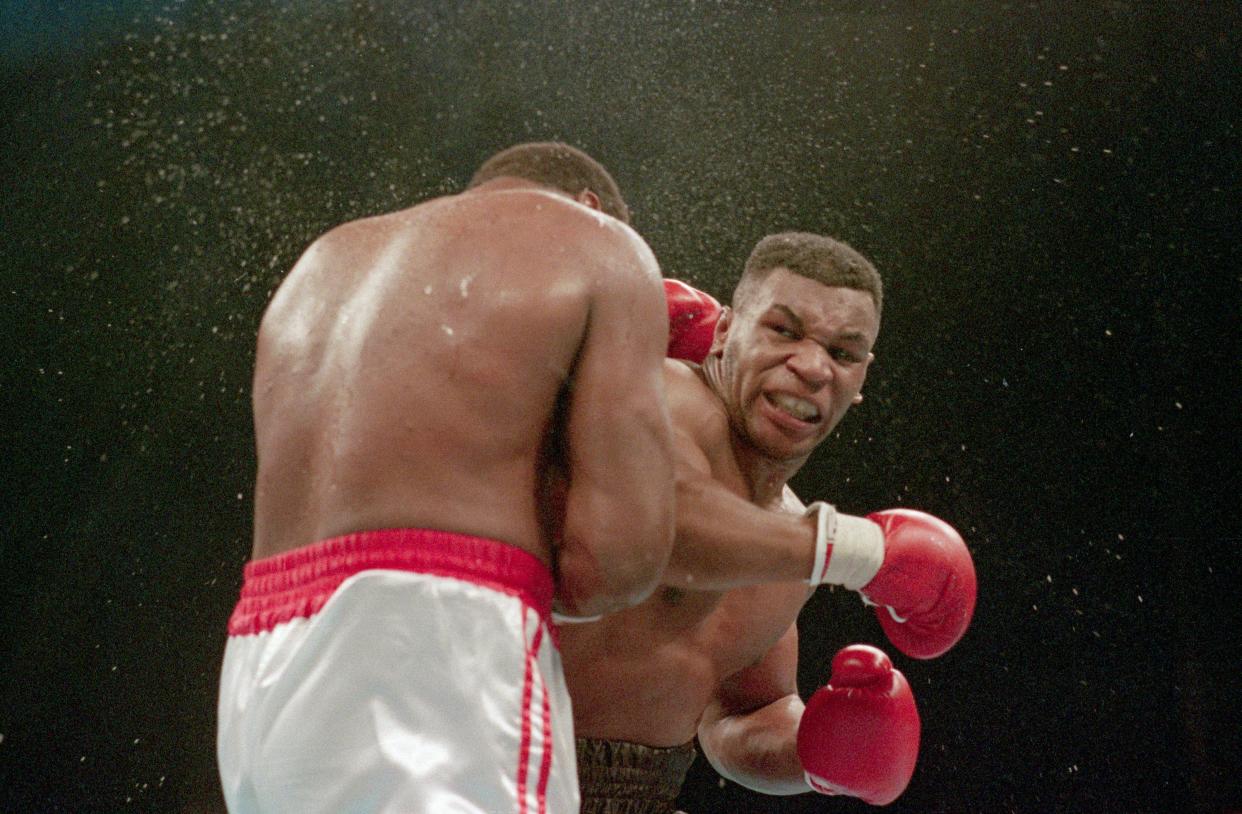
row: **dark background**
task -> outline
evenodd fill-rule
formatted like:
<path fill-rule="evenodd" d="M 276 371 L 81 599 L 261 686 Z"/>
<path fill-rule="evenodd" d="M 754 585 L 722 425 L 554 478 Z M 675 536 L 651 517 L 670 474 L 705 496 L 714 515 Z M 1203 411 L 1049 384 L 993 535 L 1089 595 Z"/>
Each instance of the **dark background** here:
<path fill-rule="evenodd" d="M 764 233 L 794 228 L 836 234 L 872 257 L 887 280 L 887 310 L 865 400 L 794 482 L 801 493 L 857 513 L 898 503 L 930 510 L 962 528 L 976 560 L 981 592 L 973 629 L 955 650 L 933 663 L 896 659 L 913 684 L 925 722 L 919 767 L 893 812 L 1222 812 L 1242 809 L 1242 663 L 1236 589 L 1242 566 L 1237 500 L 1239 399 L 1238 101 L 1240 5 L 1222 2 L 892 3 L 591 2 L 446 3 L 192 1 L 172 3 L 3 2 L 3 331 L 0 425 L 3 455 L 0 704 L 0 811 L 219 811 L 214 765 L 214 701 L 225 626 L 248 554 L 253 465 L 248 389 L 256 325 L 271 291 L 307 242 L 333 224 L 460 188 L 480 161 L 511 142 L 558 137 L 585 148 L 613 170 L 665 270 L 725 297 L 749 249 Z M 849 641 L 884 642 L 878 626 L 850 595 L 822 590 L 803 612 L 801 685 L 807 693 L 826 677 L 830 654 Z M 759 797 L 722 782 L 700 761 L 681 800 L 691 813 L 867 811 L 857 800 Z"/>

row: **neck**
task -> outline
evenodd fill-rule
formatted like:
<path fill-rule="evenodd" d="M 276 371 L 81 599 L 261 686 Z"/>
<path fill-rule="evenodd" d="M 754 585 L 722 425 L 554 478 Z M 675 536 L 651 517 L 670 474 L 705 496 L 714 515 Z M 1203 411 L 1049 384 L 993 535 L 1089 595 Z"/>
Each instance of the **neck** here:
<path fill-rule="evenodd" d="M 790 461 L 772 459 L 756 448 L 734 430 L 731 437 L 731 443 L 739 470 L 750 486 L 753 501 L 758 505 L 766 505 L 780 498 L 789 481 L 801 468 L 807 458 Z"/>
<path fill-rule="evenodd" d="M 555 192 L 556 190 L 528 179 L 516 176 L 500 176 L 473 187 L 464 190 L 465 193 L 502 191 L 512 189 L 540 189 L 546 191 Z"/>

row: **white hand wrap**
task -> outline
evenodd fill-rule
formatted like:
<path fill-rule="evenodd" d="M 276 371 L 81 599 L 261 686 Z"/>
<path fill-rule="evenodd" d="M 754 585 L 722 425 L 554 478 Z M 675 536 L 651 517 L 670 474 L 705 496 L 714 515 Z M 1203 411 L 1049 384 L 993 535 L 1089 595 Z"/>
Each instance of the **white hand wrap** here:
<path fill-rule="evenodd" d="M 881 567 L 884 557 L 883 533 L 878 524 L 864 518 L 838 514 L 833 506 L 820 500 L 807 506 L 806 517 L 817 512 L 816 545 L 815 556 L 809 583 L 814 585 L 823 584 L 835 584 L 857 591 L 869 583 Z M 831 556 L 828 549 L 831 544 Z"/>

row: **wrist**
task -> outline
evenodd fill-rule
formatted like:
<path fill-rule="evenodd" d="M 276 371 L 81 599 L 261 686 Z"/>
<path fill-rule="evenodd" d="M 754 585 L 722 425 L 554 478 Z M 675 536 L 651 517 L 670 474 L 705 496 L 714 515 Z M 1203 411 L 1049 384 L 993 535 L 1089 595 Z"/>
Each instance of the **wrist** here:
<path fill-rule="evenodd" d="M 807 581 L 811 584 L 835 584 L 857 591 L 869 583 L 881 567 L 884 557 L 884 542 L 883 533 L 879 525 L 867 519 L 838 513 L 832 505 L 817 500 L 807 508 L 806 516 L 815 518 L 815 548 L 811 573 Z"/>

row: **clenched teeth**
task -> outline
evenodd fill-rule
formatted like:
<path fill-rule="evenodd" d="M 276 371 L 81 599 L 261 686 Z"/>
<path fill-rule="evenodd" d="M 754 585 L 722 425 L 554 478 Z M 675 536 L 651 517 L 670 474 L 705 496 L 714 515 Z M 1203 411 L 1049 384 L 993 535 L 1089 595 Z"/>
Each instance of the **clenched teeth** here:
<path fill-rule="evenodd" d="M 772 394 L 768 397 L 777 406 L 797 419 L 804 421 L 817 421 L 820 416 L 818 409 L 814 404 L 806 400 L 797 398 L 786 394 Z"/>

